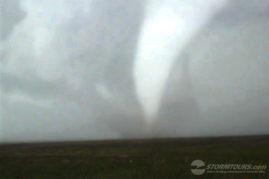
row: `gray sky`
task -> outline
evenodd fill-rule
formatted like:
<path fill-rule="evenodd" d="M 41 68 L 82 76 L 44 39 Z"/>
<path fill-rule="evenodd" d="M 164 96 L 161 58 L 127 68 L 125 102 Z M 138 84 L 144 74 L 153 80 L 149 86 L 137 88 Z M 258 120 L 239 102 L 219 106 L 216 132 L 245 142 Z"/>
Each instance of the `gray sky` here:
<path fill-rule="evenodd" d="M 190 136 L 264 134 L 269 134 L 269 83 L 267 78 L 269 74 L 269 1 L 238 0 L 224 1 L 207 0 L 200 3 L 193 1 L 165 1 L 153 0 L 149 1 L 117 0 L 113 3 L 106 0 L 80 0 L 78 4 L 75 0 L 36 0 L 1 0 L 1 8 L 5 10 L 0 13 L 1 24 L 0 57 L 0 85 L 1 99 L 0 118 L 1 126 L 0 131 L 1 141 L 66 140 L 122 138 L 137 137 Z M 184 66 L 185 61 L 189 64 Z"/>

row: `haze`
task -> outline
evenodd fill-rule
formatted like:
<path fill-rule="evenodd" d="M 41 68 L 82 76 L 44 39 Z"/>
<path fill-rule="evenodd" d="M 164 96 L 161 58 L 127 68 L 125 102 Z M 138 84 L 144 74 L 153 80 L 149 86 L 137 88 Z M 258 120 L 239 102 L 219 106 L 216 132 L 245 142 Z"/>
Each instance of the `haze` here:
<path fill-rule="evenodd" d="M 265 0 L 206 0 L 202 1 L 188 0 L 177 1 L 147 0 L 57 0 L 0 0 L 0 93 L 0 142 L 55 141 L 105 139 L 140 138 L 248 135 L 269 134 L 269 2 Z"/>

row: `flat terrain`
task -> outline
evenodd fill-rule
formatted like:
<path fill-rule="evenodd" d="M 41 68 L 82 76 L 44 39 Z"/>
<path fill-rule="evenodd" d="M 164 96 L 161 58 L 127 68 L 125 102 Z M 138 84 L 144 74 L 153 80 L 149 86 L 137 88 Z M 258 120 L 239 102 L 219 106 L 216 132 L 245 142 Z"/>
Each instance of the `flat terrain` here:
<path fill-rule="evenodd" d="M 43 178 L 79 178 L 83 179 L 90 178 L 100 178 L 104 179 L 115 178 L 119 179 L 138 178 L 147 178 L 156 179 L 161 178 L 165 179 L 176 178 L 269 178 L 269 169 L 267 168 L 265 173 L 239 173 L 227 174 L 205 173 L 199 176 L 193 175 L 189 169 L 196 168 L 191 166 L 192 161 L 198 159 L 202 160 L 206 164 L 212 163 L 225 164 L 239 164 L 250 163 L 254 165 L 267 165 L 269 168 L 269 136 L 247 136 L 243 137 L 225 137 L 203 138 L 185 138 L 163 139 L 125 140 L 95 141 L 48 143 L 16 144 L 0 144 L 0 179 L 16 178 L 17 179 L 23 178 L 27 179 L 36 178 L 42 179 Z"/>

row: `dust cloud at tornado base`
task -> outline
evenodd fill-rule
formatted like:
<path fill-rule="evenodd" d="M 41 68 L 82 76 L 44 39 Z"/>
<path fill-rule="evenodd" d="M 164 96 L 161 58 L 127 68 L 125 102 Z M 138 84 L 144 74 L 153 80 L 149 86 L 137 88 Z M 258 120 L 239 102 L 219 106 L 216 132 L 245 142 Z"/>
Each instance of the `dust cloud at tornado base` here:
<path fill-rule="evenodd" d="M 10 1 L 4 0 L 0 5 L 6 9 L 0 14 L 1 22 L 0 60 L 1 66 L 0 87 L 1 93 L 0 128 L 1 141 L 35 141 L 97 139 L 153 137 L 207 136 L 269 134 L 269 83 L 267 79 L 269 72 L 269 56 L 268 52 L 269 44 L 269 3 L 264 0 L 257 4 L 251 1 L 230 1 L 210 18 L 184 45 L 180 51 L 175 53 L 174 60 L 164 84 L 163 91 L 159 97 L 159 107 L 150 123 L 145 118 L 145 110 L 137 93 L 133 72 L 145 19 L 150 17 L 146 1 L 118 0 L 112 3 L 104 0 L 81 1 L 77 4 L 74 0 L 62 1 L 38 1 L 26 0 L 18 1 L 14 0 Z M 152 17 L 157 8 L 165 6 L 156 0 L 152 7 Z M 176 11 L 177 6 L 170 4 L 168 8 L 181 15 L 184 11 Z M 197 7 L 192 1 L 184 1 L 186 7 Z M 165 47 L 162 53 L 169 52 L 170 47 Z M 153 85 L 148 91 L 154 91 L 157 87 Z M 164 65 L 167 59 L 163 59 Z"/>

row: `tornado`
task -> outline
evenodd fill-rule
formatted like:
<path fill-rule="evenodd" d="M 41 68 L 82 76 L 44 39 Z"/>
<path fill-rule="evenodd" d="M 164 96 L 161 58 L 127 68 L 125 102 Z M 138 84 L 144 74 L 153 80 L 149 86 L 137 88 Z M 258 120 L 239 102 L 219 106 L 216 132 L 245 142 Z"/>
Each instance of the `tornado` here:
<path fill-rule="evenodd" d="M 133 73 L 135 81 L 135 90 L 139 101 L 144 111 L 144 116 L 147 123 L 153 122 L 157 113 L 158 113 L 161 97 L 165 88 L 165 85 L 172 67 L 175 62 L 177 56 L 181 54 L 188 43 L 210 20 L 215 14 L 227 5 L 228 0 L 206 0 L 202 1 L 192 0 L 183 0 L 179 1 L 169 0 L 164 1 L 160 0 L 148 0 L 146 7 L 146 14 L 141 28 L 133 70 Z"/>

